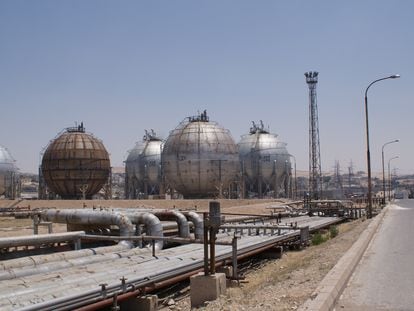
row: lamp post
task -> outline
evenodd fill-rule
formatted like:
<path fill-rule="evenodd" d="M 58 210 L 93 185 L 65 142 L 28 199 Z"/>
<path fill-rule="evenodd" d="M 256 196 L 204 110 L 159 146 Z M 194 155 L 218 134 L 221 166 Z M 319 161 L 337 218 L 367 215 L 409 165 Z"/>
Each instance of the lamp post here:
<path fill-rule="evenodd" d="M 367 218 L 372 218 L 372 195 L 371 174 L 371 162 L 370 155 L 369 136 L 369 132 L 368 111 L 368 99 L 367 94 L 370 87 L 374 84 L 380 81 L 388 79 L 393 79 L 398 78 L 401 76 L 397 74 L 386 77 L 375 80 L 369 84 L 365 91 L 365 109 L 366 133 L 367 155 L 367 160 L 368 182 L 368 199 Z"/>
<path fill-rule="evenodd" d="M 383 182 L 383 202 L 385 205 L 386 201 L 386 189 L 385 176 L 384 159 L 384 148 L 386 145 L 399 142 L 399 139 L 395 139 L 397 140 L 390 141 L 386 143 L 382 146 L 382 164 Z"/>
<path fill-rule="evenodd" d="M 395 157 L 390 158 L 388 162 L 388 181 L 389 185 L 388 194 L 388 200 L 391 201 L 391 181 L 390 166 L 390 162 L 395 159 L 399 158 L 399 156 L 395 156 Z"/>
<path fill-rule="evenodd" d="M 288 199 L 292 189 L 291 184 L 291 171 L 292 169 L 290 164 L 289 166 L 287 165 L 291 163 L 288 161 L 290 160 L 285 160 L 285 183 L 284 181 L 285 195 Z M 291 199 L 291 196 L 290 197 Z"/>
<path fill-rule="evenodd" d="M 277 198 L 277 169 L 277 165 L 276 167 L 277 160 L 273 160 L 274 166 L 274 198 Z"/>

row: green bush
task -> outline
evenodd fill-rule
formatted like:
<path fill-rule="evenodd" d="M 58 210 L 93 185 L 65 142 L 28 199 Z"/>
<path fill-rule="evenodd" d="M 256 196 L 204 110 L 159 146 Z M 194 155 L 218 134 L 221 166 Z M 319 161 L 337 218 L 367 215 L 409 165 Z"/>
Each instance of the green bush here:
<path fill-rule="evenodd" d="M 329 230 L 330 234 L 330 238 L 332 238 L 336 237 L 339 233 L 337 226 L 330 226 Z"/>
<path fill-rule="evenodd" d="M 327 237 L 323 235 L 319 232 L 315 233 L 312 237 L 312 245 L 318 245 L 326 241 L 327 239 Z"/>

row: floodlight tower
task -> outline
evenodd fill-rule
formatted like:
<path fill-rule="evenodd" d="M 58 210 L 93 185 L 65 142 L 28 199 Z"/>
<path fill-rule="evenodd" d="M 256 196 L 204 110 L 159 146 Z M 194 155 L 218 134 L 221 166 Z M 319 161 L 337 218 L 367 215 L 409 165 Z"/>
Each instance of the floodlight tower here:
<path fill-rule="evenodd" d="M 308 85 L 309 89 L 309 195 L 310 199 L 316 200 L 321 198 L 322 188 L 322 180 L 321 165 L 320 150 L 319 131 L 316 88 L 318 80 L 318 72 L 314 72 L 310 71 L 305 73 L 306 81 Z"/>

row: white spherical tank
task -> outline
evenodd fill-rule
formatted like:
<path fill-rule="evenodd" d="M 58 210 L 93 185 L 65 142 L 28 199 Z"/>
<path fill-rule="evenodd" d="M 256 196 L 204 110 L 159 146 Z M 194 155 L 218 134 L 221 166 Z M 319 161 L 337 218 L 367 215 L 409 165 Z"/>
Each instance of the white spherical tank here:
<path fill-rule="evenodd" d="M 291 172 L 291 166 L 290 155 L 287 150 L 286 143 L 279 141 L 278 136 L 264 129 L 262 121 L 260 125 L 253 123 L 253 127 L 250 130 L 249 134 L 243 135 L 238 145 L 242 172 L 246 183 L 248 184 L 248 191 L 259 192 L 263 194 L 270 191 L 274 192 L 276 188 L 275 196 L 278 196 L 281 191 L 286 193 L 286 184 L 289 180 Z"/>
<path fill-rule="evenodd" d="M 178 127 L 171 132 L 164 145 L 162 156 L 163 169 L 166 181 L 170 188 L 174 189 L 185 197 L 197 198 L 217 197 L 226 196 L 230 185 L 234 182 L 239 171 L 238 149 L 229 131 L 220 126 L 215 122 L 210 122 L 205 111 L 197 117 L 190 117 L 181 122 Z"/>
<path fill-rule="evenodd" d="M 150 195 L 159 194 L 161 182 L 161 152 L 163 143 L 161 139 L 157 137 L 153 130 L 150 132 L 145 132 L 142 142 L 137 142 L 133 149 L 129 152 L 126 162 L 125 160 L 126 184 L 126 197 L 130 199 L 140 198 L 141 195 Z"/>
<path fill-rule="evenodd" d="M 14 182 L 15 176 L 17 172 L 17 168 L 15 165 L 15 161 L 8 150 L 8 149 L 3 146 L 0 145 L 0 195 L 6 195 L 10 187 L 12 187 Z"/>

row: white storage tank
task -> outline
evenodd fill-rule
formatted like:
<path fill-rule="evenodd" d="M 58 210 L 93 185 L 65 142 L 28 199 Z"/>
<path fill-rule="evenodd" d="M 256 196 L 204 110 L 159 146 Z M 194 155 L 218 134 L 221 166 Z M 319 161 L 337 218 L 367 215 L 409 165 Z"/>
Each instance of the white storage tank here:
<path fill-rule="evenodd" d="M 14 199 L 16 192 L 17 174 L 18 169 L 15 164 L 15 160 L 14 159 L 7 148 L 1 145 L 0 146 L 0 196 L 5 196 L 5 197 Z"/>
<path fill-rule="evenodd" d="M 291 171 L 291 157 L 286 147 L 286 143 L 280 141 L 277 134 L 273 134 L 264 128 L 263 122 L 261 120 L 259 124 L 254 123 L 248 134 L 242 136 L 241 140 L 238 145 L 239 147 L 240 163 L 246 191 L 251 193 L 255 193 L 260 197 L 271 194 L 275 197 L 284 196 L 288 195 L 290 179 Z"/>
<path fill-rule="evenodd" d="M 163 169 L 167 188 L 174 189 L 186 198 L 198 198 L 227 197 L 230 192 L 230 185 L 236 181 L 239 171 L 238 148 L 229 131 L 218 124 L 209 120 L 206 111 L 197 116 L 186 118 L 171 132 L 164 145 L 162 156 Z"/>
<path fill-rule="evenodd" d="M 125 162 L 126 182 L 126 198 L 133 199 L 144 198 L 149 195 L 155 195 L 160 194 L 161 182 L 162 182 L 161 173 L 161 153 L 163 144 L 162 139 L 157 136 L 153 129 L 150 132 L 146 131 L 142 141 L 137 143 L 132 150 L 131 149 Z"/>

